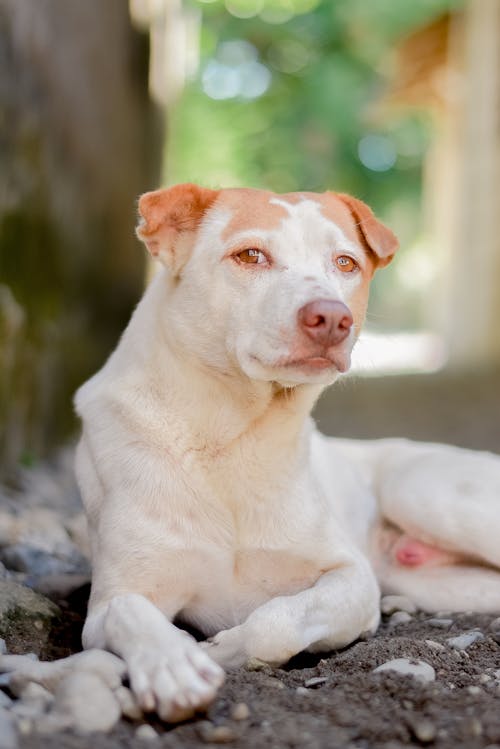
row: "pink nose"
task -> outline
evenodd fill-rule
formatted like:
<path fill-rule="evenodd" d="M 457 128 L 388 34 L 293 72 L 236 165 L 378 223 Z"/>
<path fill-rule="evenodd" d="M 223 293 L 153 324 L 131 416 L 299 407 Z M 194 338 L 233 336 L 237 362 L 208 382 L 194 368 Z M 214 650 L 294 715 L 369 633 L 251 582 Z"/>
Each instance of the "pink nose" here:
<path fill-rule="evenodd" d="M 347 338 L 353 323 L 352 314 L 346 305 L 339 301 L 324 299 L 319 299 L 303 306 L 298 312 L 298 323 L 301 330 L 314 341 L 325 346 L 331 346 L 339 344 Z"/>

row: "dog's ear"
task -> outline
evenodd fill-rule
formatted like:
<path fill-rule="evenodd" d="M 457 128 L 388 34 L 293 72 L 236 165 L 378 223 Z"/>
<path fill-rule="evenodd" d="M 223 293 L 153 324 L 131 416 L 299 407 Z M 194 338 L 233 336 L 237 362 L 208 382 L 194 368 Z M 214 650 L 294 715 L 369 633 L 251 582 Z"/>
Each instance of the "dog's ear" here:
<path fill-rule="evenodd" d="M 136 232 L 139 239 L 144 242 L 150 253 L 177 274 L 185 263 L 194 242 L 196 232 L 206 211 L 214 203 L 220 192 L 190 184 L 181 184 L 173 187 L 145 193 L 139 199 L 138 208 L 140 219 Z"/>
<path fill-rule="evenodd" d="M 377 219 L 370 208 L 363 202 L 349 195 L 341 193 L 336 193 L 336 195 L 349 209 L 364 239 L 369 247 L 376 256 L 378 260 L 377 265 L 380 267 L 387 265 L 392 259 L 399 246 L 399 241 L 392 231 Z"/>

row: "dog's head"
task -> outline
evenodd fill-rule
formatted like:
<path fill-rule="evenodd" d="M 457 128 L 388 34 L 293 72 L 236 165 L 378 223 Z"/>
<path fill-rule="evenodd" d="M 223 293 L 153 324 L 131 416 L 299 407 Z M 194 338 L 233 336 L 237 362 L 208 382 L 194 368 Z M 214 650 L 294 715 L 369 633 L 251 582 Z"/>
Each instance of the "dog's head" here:
<path fill-rule="evenodd" d="M 351 351 L 364 319 L 370 282 L 376 268 L 388 264 L 399 245 L 394 234 L 377 220 L 368 206 L 353 197 L 337 193 L 293 193 L 281 195 L 261 190 L 241 189 L 211 190 L 188 184 L 144 194 L 139 201 L 140 223 L 136 232 L 152 254 L 166 266 L 173 282 L 165 304 L 168 311 L 168 325 L 175 342 L 197 356 L 203 364 L 221 372 L 241 371 L 252 379 L 276 382 L 286 386 L 308 383 L 328 384 L 349 367 Z"/>

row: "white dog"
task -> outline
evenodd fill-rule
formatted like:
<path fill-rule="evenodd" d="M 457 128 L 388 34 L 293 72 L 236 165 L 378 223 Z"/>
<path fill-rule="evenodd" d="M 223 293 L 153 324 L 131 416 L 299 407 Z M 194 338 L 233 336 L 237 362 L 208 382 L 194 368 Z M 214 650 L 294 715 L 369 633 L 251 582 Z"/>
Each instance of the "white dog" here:
<path fill-rule="evenodd" d="M 222 667 L 234 667 L 253 657 L 279 665 L 301 650 L 326 650 L 347 645 L 379 622 L 379 591 L 405 593 L 424 609 L 500 611 L 500 457 L 456 448 L 394 440 L 361 443 L 325 438 L 316 432 L 309 413 L 323 388 L 348 369 L 351 350 L 361 327 L 373 271 L 391 260 L 398 242 L 363 203 L 346 195 L 299 193 L 284 195 L 249 189 L 208 190 L 189 184 L 142 195 L 138 235 L 165 267 L 150 284 L 118 346 L 102 370 L 80 389 L 75 402 L 84 427 L 77 458 L 77 472 L 90 526 L 93 563 L 93 585 L 83 645 L 109 649 L 125 658 L 133 690 L 144 710 L 156 710 L 165 720 L 178 721 L 209 704 L 223 679 Z M 200 645 L 171 622 L 176 617 L 200 629 L 210 639 Z"/>

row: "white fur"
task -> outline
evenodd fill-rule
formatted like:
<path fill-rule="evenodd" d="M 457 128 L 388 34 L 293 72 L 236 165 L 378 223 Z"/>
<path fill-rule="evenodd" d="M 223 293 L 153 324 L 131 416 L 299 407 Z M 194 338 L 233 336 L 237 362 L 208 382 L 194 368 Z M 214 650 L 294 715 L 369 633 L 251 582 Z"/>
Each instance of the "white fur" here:
<path fill-rule="evenodd" d="M 204 219 L 190 255 L 177 280 L 165 269 L 154 278 L 116 349 L 102 370 L 80 389 L 75 402 L 84 426 L 77 459 L 77 472 L 89 520 L 94 574 L 83 645 L 109 648 L 126 659 L 133 688 L 145 710 L 156 709 L 166 720 L 179 720 L 208 705 L 224 677 L 221 668 L 239 665 L 251 656 L 279 665 L 300 651 L 343 647 L 379 623 L 379 589 L 407 594 L 428 610 L 473 608 L 483 611 L 500 611 L 500 459 L 495 456 L 400 440 L 362 443 L 327 439 L 317 433 L 308 414 L 323 386 L 337 378 L 335 367 L 319 373 L 290 369 L 280 364 L 297 345 L 297 311 L 307 302 L 324 297 L 348 303 L 360 279 L 331 269 L 332 248 L 345 249 L 366 265 L 363 247 L 351 245 L 338 227 L 323 217 L 313 200 L 287 206 L 287 215 L 277 230 L 256 230 L 247 242 L 264 239 L 275 261 L 272 269 L 239 268 L 227 253 L 239 236 L 221 240 L 231 214 L 217 206 Z M 386 534 L 405 533 L 471 559 L 467 566 L 403 568 L 392 560 Z M 199 645 L 171 623 L 175 616 L 196 626 L 213 639 Z M 344 345 L 350 350 L 355 340 L 353 332 Z"/>

